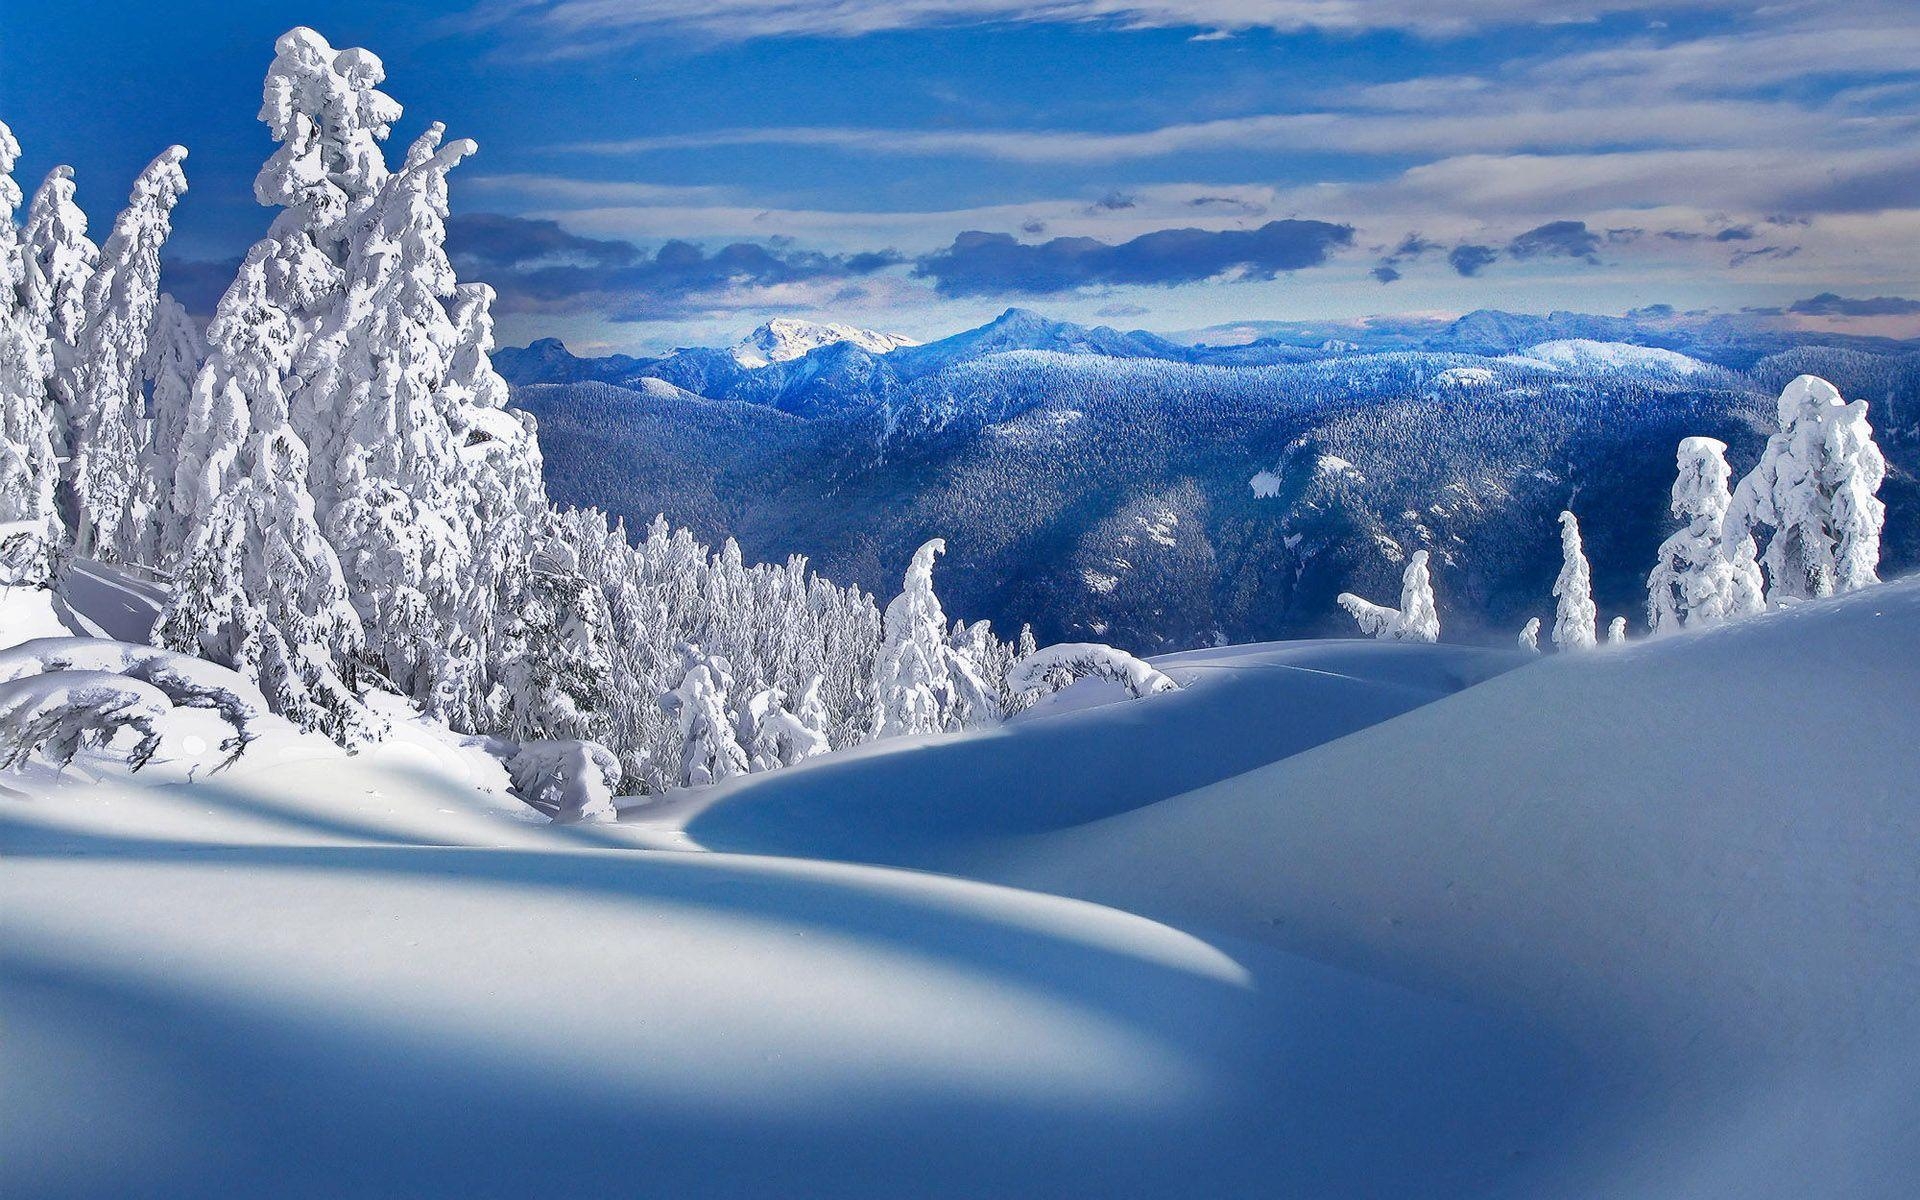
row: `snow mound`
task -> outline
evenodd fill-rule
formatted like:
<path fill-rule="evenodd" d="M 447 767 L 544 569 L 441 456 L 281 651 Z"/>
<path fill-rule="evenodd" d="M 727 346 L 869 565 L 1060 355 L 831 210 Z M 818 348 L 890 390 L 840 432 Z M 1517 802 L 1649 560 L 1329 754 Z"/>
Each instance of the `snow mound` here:
<path fill-rule="evenodd" d="M 901 335 L 862 329 L 839 323 L 816 323 L 787 318 L 776 318 L 761 325 L 730 350 L 733 360 L 744 368 L 754 369 L 799 358 L 825 346 L 846 342 L 874 354 L 884 354 L 901 347 L 919 345 L 917 341 Z"/>
<path fill-rule="evenodd" d="M 1593 371 L 1639 371 L 1681 376 L 1688 376 L 1708 369 L 1709 364 L 1683 354 L 1664 349 L 1617 342 L 1607 342 L 1576 338 L 1548 341 L 1532 346 L 1516 357 L 1521 361 L 1530 360 L 1564 370 Z"/>

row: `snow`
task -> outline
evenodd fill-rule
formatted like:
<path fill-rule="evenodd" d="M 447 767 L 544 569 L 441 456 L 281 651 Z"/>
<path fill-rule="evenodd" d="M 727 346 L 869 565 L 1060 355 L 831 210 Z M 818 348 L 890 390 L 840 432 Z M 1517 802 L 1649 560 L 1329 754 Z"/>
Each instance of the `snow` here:
<path fill-rule="evenodd" d="M 1565 370 L 1647 371 L 1684 376 L 1708 370 L 1710 364 L 1674 351 L 1625 343 L 1574 338 L 1554 340 L 1534 345 L 1517 356 L 1510 356 L 1502 361 L 1519 363 L 1534 362 Z"/>
<path fill-rule="evenodd" d="M 1255 498 L 1260 499 L 1274 498 L 1278 496 L 1283 481 L 1280 475 L 1272 471 L 1262 470 L 1254 475 L 1249 481 L 1249 485 Z"/>
<path fill-rule="evenodd" d="M 776 318 L 761 325 L 731 349 L 732 359 L 742 367 L 754 369 L 799 358 L 819 348 L 840 343 L 850 343 L 870 353 L 884 354 L 901 347 L 921 344 L 903 335 L 871 331 L 839 323 L 816 323 L 788 318 Z"/>
<path fill-rule="evenodd" d="M 0 775 L 4 1110 L 0 1138 L 10 1189 L 36 1195 L 512 1196 L 561 1192 L 835 1196 L 1902 1195 L 1920 1160 L 1913 1140 L 1919 871 L 1913 673 L 1883 668 L 1920 650 L 1920 583 L 1900 582 L 1735 623 L 1563 656 L 1419 643 L 1328 641 L 1198 650 L 1154 660 L 1182 689 L 1130 703 L 1078 703 L 1084 680 L 1012 723 L 974 732 L 899 738 L 641 805 L 619 825 L 549 826 L 512 798 L 496 757 L 394 711 L 394 736 L 356 756 L 281 723 L 230 770 L 186 781 L 180 760 L 133 775 L 86 754 L 61 778 L 44 766 Z"/>

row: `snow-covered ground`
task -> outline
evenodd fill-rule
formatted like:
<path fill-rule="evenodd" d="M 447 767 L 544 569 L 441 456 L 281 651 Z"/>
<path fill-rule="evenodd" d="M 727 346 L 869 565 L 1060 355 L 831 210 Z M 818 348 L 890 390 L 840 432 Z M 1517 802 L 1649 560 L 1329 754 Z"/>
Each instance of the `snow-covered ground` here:
<path fill-rule="evenodd" d="M 1711 631 L 1532 661 L 1504 651 L 1337 641 L 1208 650 L 1156 660 L 1187 689 L 1137 702 L 1082 684 L 1016 721 L 984 733 L 902 740 L 630 809 L 622 825 L 551 827 L 507 794 L 497 759 L 417 721 L 356 758 L 281 730 L 227 772 L 187 771 L 186 724 L 171 730 L 167 761 L 131 778 L 100 760 L 0 775 L 0 1175 L 8 1195 L 530 1196 L 1906 1196 L 1920 1164 L 1920 746 L 1913 737 L 1920 586 L 1909 581 Z M 6 643 L 63 621 L 41 592 L 0 600 Z"/>

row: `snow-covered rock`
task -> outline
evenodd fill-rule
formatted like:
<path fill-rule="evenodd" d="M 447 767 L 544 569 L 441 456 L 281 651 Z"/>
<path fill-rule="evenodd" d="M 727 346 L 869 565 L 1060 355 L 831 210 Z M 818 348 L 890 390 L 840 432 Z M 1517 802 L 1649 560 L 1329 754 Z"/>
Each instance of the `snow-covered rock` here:
<path fill-rule="evenodd" d="M 775 318 L 763 324 L 730 349 L 731 357 L 742 367 L 754 369 L 799 358 L 824 346 L 849 342 L 870 353 L 883 354 L 904 346 L 919 345 L 917 341 L 902 335 L 872 331 L 838 323 L 817 323 L 788 318 Z"/>

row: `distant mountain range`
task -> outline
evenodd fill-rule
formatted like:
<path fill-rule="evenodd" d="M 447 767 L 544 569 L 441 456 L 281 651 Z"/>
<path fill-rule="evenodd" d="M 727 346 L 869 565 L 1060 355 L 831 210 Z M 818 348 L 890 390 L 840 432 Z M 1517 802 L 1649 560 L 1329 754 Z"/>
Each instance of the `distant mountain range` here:
<path fill-rule="evenodd" d="M 930 535 L 950 540 L 938 581 L 951 613 L 1011 630 L 1030 620 L 1043 638 L 1099 638 L 1140 650 L 1349 630 L 1332 597 L 1343 589 L 1391 598 L 1405 553 L 1430 548 L 1450 637 L 1509 638 L 1528 615 L 1547 615 L 1559 550 L 1553 516 L 1570 504 L 1582 517 L 1603 611 L 1639 618 L 1644 574 L 1669 526 L 1666 503 L 1678 438 L 1701 433 L 1726 439 L 1741 470 L 1757 451 L 1776 390 L 1801 370 L 1829 376 L 1849 395 L 1868 398 L 1890 460 L 1888 570 L 1920 561 L 1920 497 L 1904 464 L 1920 460 L 1920 346 L 1796 334 L 1733 318 L 1476 312 L 1451 322 L 1379 322 L 1363 326 L 1268 323 L 1179 338 L 1062 323 L 1015 308 L 985 325 L 927 345 L 893 344 L 765 326 L 739 348 L 687 348 L 657 357 L 575 358 L 553 339 L 494 355 L 519 404 L 539 417 L 550 491 L 562 502 L 598 506 L 641 523 L 659 512 L 711 539 L 734 535 L 753 559 L 804 553 L 832 577 L 889 595 L 913 546 Z"/>

